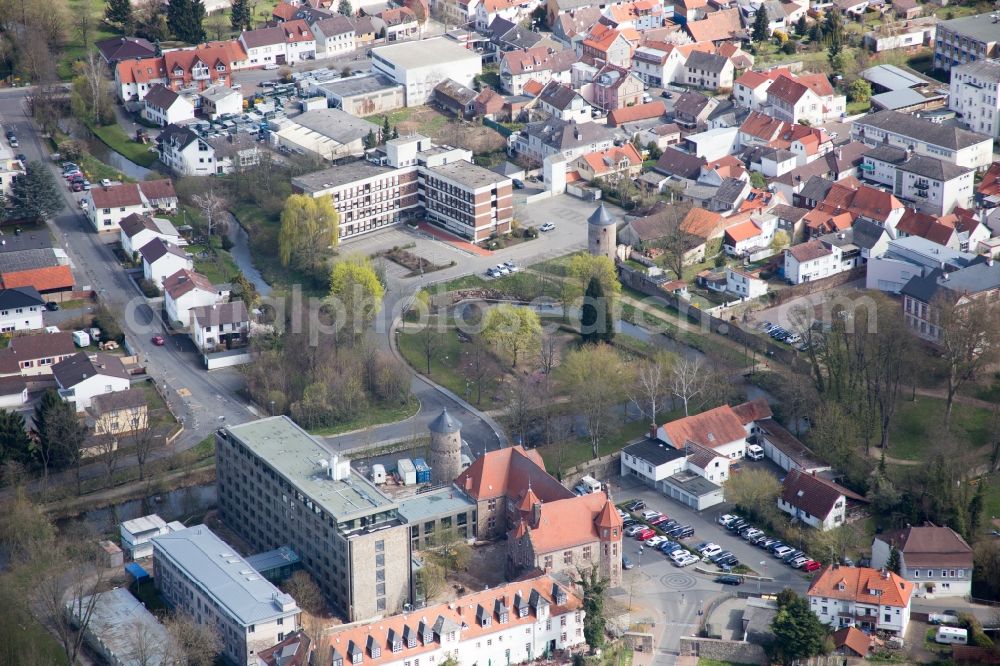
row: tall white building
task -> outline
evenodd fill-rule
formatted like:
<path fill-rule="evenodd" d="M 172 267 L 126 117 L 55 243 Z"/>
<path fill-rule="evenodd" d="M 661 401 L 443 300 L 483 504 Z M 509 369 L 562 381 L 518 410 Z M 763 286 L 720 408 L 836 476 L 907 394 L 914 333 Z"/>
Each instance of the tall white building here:
<path fill-rule="evenodd" d="M 910 616 L 910 603 L 914 587 L 912 583 L 889 571 L 858 567 L 840 567 L 834 565 L 823 570 L 817 575 L 807 593 L 810 608 L 820 621 L 836 630 L 845 627 L 857 627 L 868 632 L 882 631 L 901 636 L 905 635 Z"/>
<path fill-rule="evenodd" d="M 986 169 L 992 161 L 993 149 L 993 138 L 989 136 L 957 127 L 939 124 L 911 115 L 889 110 L 884 110 L 859 119 L 852 125 L 852 139 L 874 148 L 884 143 L 905 150 L 912 149 L 915 153 L 943 160 L 961 166 L 977 169 Z"/>
<path fill-rule="evenodd" d="M 482 60 L 479 54 L 444 38 L 399 43 L 375 48 L 371 51 L 375 72 L 381 73 L 405 87 L 407 107 L 423 105 L 428 102 L 436 86 L 445 79 L 451 79 L 467 87 L 473 87 L 475 76 L 482 73 Z"/>
<path fill-rule="evenodd" d="M 257 666 L 256 653 L 284 640 L 286 635 L 298 629 L 300 611 L 294 599 L 266 580 L 242 557 L 203 524 L 152 538 L 156 586 L 168 604 L 190 615 L 200 625 L 212 628 L 222 641 L 224 656 L 235 664 Z"/>
<path fill-rule="evenodd" d="M 1000 137 L 1000 60 L 978 60 L 951 68 L 950 92 L 948 100 L 949 108 L 959 115 L 963 124 L 971 130 L 996 138 Z"/>

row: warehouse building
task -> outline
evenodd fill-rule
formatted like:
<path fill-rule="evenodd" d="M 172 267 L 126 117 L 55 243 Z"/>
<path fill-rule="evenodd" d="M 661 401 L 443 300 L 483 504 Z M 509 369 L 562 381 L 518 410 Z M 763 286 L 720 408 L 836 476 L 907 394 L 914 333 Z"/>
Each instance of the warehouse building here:
<path fill-rule="evenodd" d="M 419 106 L 428 103 L 433 95 L 435 87 L 445 79 L 450 79 L 469 88 L 473 87 L 475 77 L 483 72 L 481 55 L 445 38 L 432 39 L 399 43 L 373 48 L 372 53 L 374 71 L 382 74 L 404 87 L 407 107 Z"/>

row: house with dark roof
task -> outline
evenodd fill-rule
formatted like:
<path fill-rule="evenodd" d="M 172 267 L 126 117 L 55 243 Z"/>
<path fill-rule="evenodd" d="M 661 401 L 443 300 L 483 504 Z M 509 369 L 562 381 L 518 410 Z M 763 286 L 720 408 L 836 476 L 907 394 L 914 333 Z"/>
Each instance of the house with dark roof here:
<path fill-rule="evenodd" d="M 912 203 L 917 211 L 933 215 L 944 215 L 950 213 L 954 207 L 971 208 L 974 200 L 973 183 L 976 169 L 960 166 L 937 158 L 922 155 L 887 144 L 883 144 L 867 152 L 860 167 L 861 178 L 889 187 L 895 196 Z"/>
<path fill-rule="evenodd" d="M 119 357 L 102 353 L 91 355 L 85 352 L 80 352 L 57 363 L 52 368 L 52 373 L 57 383 L 60 397 L 67 402 L 73 403 L 77 412 L 82 412 L 89 408 L 94 397 L 118 391 L 128 391 L 131 385 L 130 375 Z"/>
<path fill-rule="evenodd" d="M 816 474 L 816 472 L 809 473 L 798 469 L 793 469 L 786 475 L 782 485 L 782 492 L 777 501 L 779 509 L 791 515 L 793 519 L 822 531 L 833 529 L 848 523 L 848 503 L 857 504 L 868 503 L 864 497 Z"/>
<path fill-rule="evenodd" d="M 179 246 L 186 245 L 187 243 L 170 221 L 164 218 L 157 218 L 145 213 L 141 214 L 133 213 L 120 221 L 120 238 L 123 250 L 126 254 L 131 255 L 154 238 L 159 238 Z"/>
<path fill-rule="evenodd" d="M 915 596 L 932 595 L 936 597 L 964 597 L 970 595 L 973 570 L 973 550 L 963 537 L 949 527 L 927 523 L 921 526 L 909 526 L 875 535 L 872 546 L 872 568 L 886 567 L 894 547 L 898 553 L 900 575 L 915 584 Z"/>
<path fill-rule="evenodd" d="M 156 57 L 157 47 L 146 39 L 130 37 L 112 37 L 104 40 L 97 41 L 95 45 L 104 61 L 112 68 L 119 62 L 125 60 L 133 60 Z"/>
<path fill-rule="evenodd" d="M 0 289 L 0 333 L 9 333 L 14 331 L 37 330 L 43 327 L 43 316 L 45 302 L 36 288 L 32 286 L 24 286 L 5 289 Z"/>
<path fill-rule="evenodd" d="M 454 80 L 446 78 L 435 86 L 433 92 L 431 100 L 438 107 L 462 119 L 470 117 L 474 111 L 474 101 L 478 95 L 477 91 Z"/>
<path fill-rule="evenodd" d="M 1000 293 L 1000 263 L 981 257 L 970 264 L 955 271 L 936 269 L 925 275 L 916 275 L 909 279 L 901 290 L 904 321 L 918 337 L 936 344 L 941 336 L 937 299 L 943 299 L 960 307 L 983 307 L 983 304 L 995 301 Z"/>
<path fill-rule="evenodd" d="M 176 174 L 182 176 L 215 175 L 223 172 L 223 166 L 216 161 L 215 149 L 208 141 L 198 136 L 193 130 L 186 126 L 168 125 L 156 139 L 161 161 Z"/>
<path fill-rule="evenodd" d="M 621 454 L 621 475 L 637 479 L 667 496 L 697 510 L 702 510 L 723 502 L 722 485 L 729 477 L 729 460 L 714 450 L 690 442 L 681 450 L 652 437 L 626 445 Z"/>
<path fill-rule="evenodd" d="M 142 101 L 143 106 L 141 114 L 144 119 L 161 127 L 194 119 L 194 105 L 188 97 L 180 94 L 161 84 L 153 84 Z"/>
<path fill-rule="evenodd" d="M 560 155 L 569 160 L 588 152 L 607 150 L 612 147 L 614 140 L 614 133 L 605 126 L 590 122 L 583 123 L 567 122 L 555 118 L 528 124 L 521 132 L 511 137 L 515 151 L 542 162 L 549 155 Z"/>
<path fill-rule="evenodd" d="M 144 279 L 150 281 L 161 289 L 165 279 L 183 269 L 193 270 L 193 259 L 180 247 L 160 237 L 155 237 L 139 249 L 142 262 Z"/>
<path fill-rule="evenodd" d="M 555 81 L 551 81 L 543 87 L 537 98 L 537 107 L 554 118 L 568 122 L 588 122 L 592 120 L 593 107 L 575 90 L 571 86 Z"/>
<path fill-rule="evenodd" d="M 207 353 L 224 350 L 229 350 L 245 347 L 249 340 L 250 328 L 250 317 L 242 299 L 214 304 L 190 308 L 191 336 L 198 349 Z"/>
<path fill-rule="evenodd" d="M 654 170 L 667 175 L 691 181 L 696 181 L 700 178 L 702 167 L 708 162 L 704 158 L 672 148 L 665 148 L 654 166 Z"/>
<path fill-rule="evenodd" d="M 690 53 L 684 65 L 685 69 L 684 82 L 691 86 L 713 90 L 725 89 L 732 89 L 734 82 L 734 76 L 735 68 L 731 59 L 714 53 L 695 50 Z"/>
<path fill-rule="evenodd" d="M 145 429 L 149 425 L 147 400 L 144 391 L 139 388 L 130 388 L 125 390 L 99 394 L 92 397 L 90 406 L 87 411 L 89 416 L 88 422 L 95 435 L 119 435 Z"/>
<path fill-rule="evenodd" d="M 13 337 L 7 349 L 0 350 L 0 376 L 6 377 L 13 376 L 26 377 L 51 374 L 53 365 L 77 352 L 70 331 Z"/>
<path fill-rule="evenodd" d="M 705 125 L 710 114 L 721 102 L 716 97 L 709 97 L 697 91 L 688 91 L 678 96 L 675 100 L 674 105 L 675 119 L 677 123 L 685 127 L 692 128 Z"/>
<path fill-rule="evenodd" d="M 986 169 L 992 161 L 993 149 L 993 138 L 955 126 L 935 122 L 897 111 L 885 110 L 857 119 L 852 126 L 852 139 L 874 148 L 884 143 L 905 150 L 911 149 L 918 154 L 943 160 L 962 167 L 977 169 Z"/>
<path fill-rule="evenodd" d="M 164 307 L 170 323 L 176 326 L 188 326 L 190 322 L 190 312 L 193 308 L 213 305 L 224 302 L 229 298 L 230 292 L 228 287 L 223 285 L 216 286 L 205 276 L 192 270 L 182 269 L 167 277 L 163 282 L 164 300 Z"/>

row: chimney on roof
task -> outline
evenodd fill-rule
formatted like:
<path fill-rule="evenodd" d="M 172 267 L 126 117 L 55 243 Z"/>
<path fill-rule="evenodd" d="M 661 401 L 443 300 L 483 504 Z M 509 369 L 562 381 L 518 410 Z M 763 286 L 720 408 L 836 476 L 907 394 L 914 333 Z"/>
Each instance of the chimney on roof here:
<path fill-rule="evenodd" d="M 650 424 L 650 428 L 649 435 L 650 439 L 656 439 L 657 427 L 656 423 L 654 422 Z"/>

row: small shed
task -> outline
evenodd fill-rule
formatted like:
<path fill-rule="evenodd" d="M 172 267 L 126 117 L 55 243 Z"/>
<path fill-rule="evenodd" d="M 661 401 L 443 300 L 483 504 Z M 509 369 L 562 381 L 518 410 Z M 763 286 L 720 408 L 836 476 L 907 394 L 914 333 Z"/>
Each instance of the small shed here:
<path fill-rule="evenodd" d="M 417 483 L 416 470 L 415 466 L 409 458 L 403 458 L 398 461 L 397 466 L 397 472 L 403 485 L 414 485 Z"/>
<path fill-rule="evenodd" d="M 80 330 L 78 331 L 74 331 L 72 335 L 74 343 L 79 347 L 86 347 L 90 345 L 90 337 L 87 331 Z"/>
<path fill-rule="evenodd" d="M 376 485 L 381 485 L 385 483 L 386 477 L 386 473 L 384 465 L 380 464 L 373 464 L 371 472 L 371 480 Z"/>
<path fill-rule="evenodd" d="M 418 484 L 425 483 L 430 483 L 431 479 L 431 469 L 427 464 L 423 458 L 416 458 L 414 461 L 416 476 L 416 481 Z"/>
<path fill-rule="evenodd" d="M 149 580 L 150 578 L 149 574 L 142 566 L 135 562 L 127 563 L 124 568 L 127 575 L 135 582 L 140 584 Z"/>
<path fill-rule="evenodd" d="M 104 540 L 98 543 L 104 554 L 104 563 L 106 567 L 111 568 L 123 566 L 124 558 L 122 549 L 116 544 L 108 540 Z"/>

